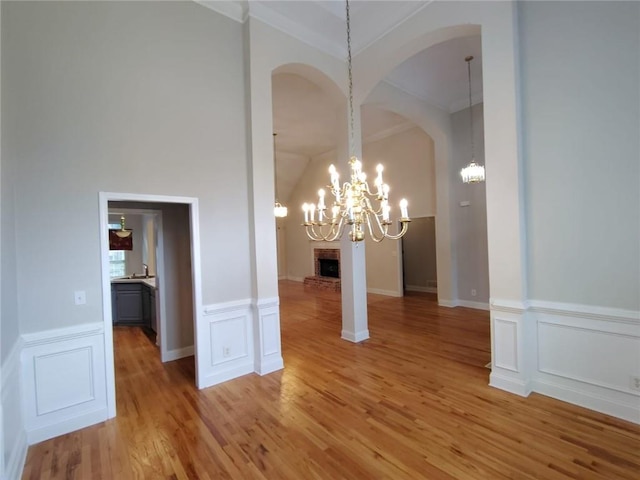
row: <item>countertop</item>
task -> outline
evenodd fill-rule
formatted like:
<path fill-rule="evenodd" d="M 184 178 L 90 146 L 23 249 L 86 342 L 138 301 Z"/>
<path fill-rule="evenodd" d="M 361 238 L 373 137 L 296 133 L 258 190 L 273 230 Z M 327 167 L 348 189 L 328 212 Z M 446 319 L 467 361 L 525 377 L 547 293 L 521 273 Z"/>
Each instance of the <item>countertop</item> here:
<path fill-rule="evenodd" d="M 147 278 L 141 277 L 135 278 L 121 277 L 119 278 L 112 278 L 110 283 L 142 283 L 152 288 L 157 289 L 156 284 L 156 277 L 151 278 Z"/>

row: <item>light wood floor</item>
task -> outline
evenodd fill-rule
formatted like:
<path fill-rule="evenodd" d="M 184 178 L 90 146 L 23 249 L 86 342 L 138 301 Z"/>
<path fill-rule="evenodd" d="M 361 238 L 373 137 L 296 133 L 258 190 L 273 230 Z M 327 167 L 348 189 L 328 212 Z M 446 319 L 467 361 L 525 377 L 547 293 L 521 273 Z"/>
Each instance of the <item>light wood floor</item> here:
<path fill-rule="evenodd" d="M 139 329 L 115 328 L 117 400 L 118 416 L 110 421 L 30 447 L 23 479 L 75 478 L 80 479 L 396 479 L 640 479 L 640 426 L 534 394 L 525 399 L 488 387 L 489 330 L 488 313 L 462 308 L 439 308 L 428 294 L 411 294 L 401 299 L 370 295 L 369 300 L 371 340 L 355 345 L 340 339 L 339 294 L 309 294 L 297 283 L 281 282 L 283 371 L 260 377 L 252 374 L 202 391 L 195 390 L 193 358 L 161 364 L 154 346 Z"/>

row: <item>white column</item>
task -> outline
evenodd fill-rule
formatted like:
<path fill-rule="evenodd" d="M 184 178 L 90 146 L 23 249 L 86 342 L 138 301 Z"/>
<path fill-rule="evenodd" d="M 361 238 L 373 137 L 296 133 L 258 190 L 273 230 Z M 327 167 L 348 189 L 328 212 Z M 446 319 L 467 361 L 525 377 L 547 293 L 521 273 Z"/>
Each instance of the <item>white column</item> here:
<path fill-rule="evenodd" d="M 353 242 L 348 238 L 348 225 L 340 242 L 341 281 L 342 303 L 342 327 L 341 338 L 353 342 L 359 342 L 369 338 L 367 311 L 367 294 L 366 273 L 365 242 Z M 339 117 L 346 120 L 345 126 L 342 130 L 347 134 L 341 146 L 337 149 L 342 180 L 348 178 L 349 172 L 348 166 L 349 154 L 350 124 L 348 107 L 346 112 Z M 362 153 L 360 113 L 360 107 L 354 104 L 354 112 L 353 153 L 362 161 Z M 371 165 L 365 164 L 366 168 Z"/>
<path fill-rule="evenodd" d="M 517 40 L 516 4 L 506 2 L 497 6 L 489 24 L 483 25 L 482 36 L 484 88 L 485 146 L 487 216 L 490 289 L 492 359 L 492 372 L 490 376 L 490 385 L 524 396 L 531 392 L 531 379 L 535 366 L 535 327 L 527 311 L 526 231 L 525 222 L 522 160 L 519 146 L 520 136 L 520 120 L 518 115 Z"/>
<path fill-rule="evenodd" d="M 250 211 L 252 262 L 254 362 L 255 372 L 262 375 L 284 368 L 281 351 L 278 288 L 276 227 L 273 211 L 275 196 L 273 181 L 274 177 L 271 70 L 262 62 L 260 56 L 251 54 L 256 40 L 251 35 L 253 20 L 249 19 L 245 24 L 245 37 L 250 51 L 245 60 L 248 64 L 247 73 L 249 77 L 248 88 L 251 138 L 249 156 Z"/>

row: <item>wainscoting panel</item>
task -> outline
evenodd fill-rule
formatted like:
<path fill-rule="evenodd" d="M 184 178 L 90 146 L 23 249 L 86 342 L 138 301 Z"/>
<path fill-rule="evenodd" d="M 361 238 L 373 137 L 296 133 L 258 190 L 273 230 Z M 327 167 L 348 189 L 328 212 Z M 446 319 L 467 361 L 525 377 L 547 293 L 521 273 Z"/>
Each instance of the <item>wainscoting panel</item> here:
<path fill-rule="evenodd" d="M 640 424 L 640 390 L 635 389 L 634 379 L 640 378 L 640 322 L 635 313 L 622 317 L 616 310 L 609 316 L 602 308 L 588 312 L 588 307 L 560 305 L 538 305 L 532 301 L 532 309 L 537 321 L 537 370 L 534 381 L 535 391 L 635 422 Z"/>
<path fill-rule="evenodd" d="M 515 372 L 519 372 L 518 361 L 518 327 L 517 322 L 501 318 L 494 318 L 494 344 L 496 347 L 494 355 L 494 361 L 493 365 L 497 367 Z"/>
<path fill-rule="evenodd" d="M 103 324 L 100 323 L 23 335 L 22 370 L 25 427 L 29 443 L 33 444 L 107 419 L 106 390 L 106 375 L 103 332 Z"/>
<path fill-rule="evenodd" d="M 255 361 L 254 371 L 259 374 L 264 375 L 282 369 L 284 366 L 281 351 L 280 322 L 279 319 L 279 301 L 278 297 L 261 299 L 256 302 L 257 318 L 255 346 L 256 346 Z"/>
<path fill-rule="evenodd" d="M 198 343 L 198 376 L 200 380 L 198 387 L 205 388 L 253 372 L 254 357 L 253 352 L 253 335 L 251 301 L 247 300 L 208 305 L 204 309 L 203 315 L 199 316 L 202 323 L 199 328 Z"/>
<path fill-rule="evenodd" d="M 17 340 L 2 366 L 2 394 L 0 414 L 2 441 L 2 459 L 0 463 L 0 479 L 16 480 L 21 477 L 28 448 L 27 438 L 23 423 L 21 390 L 20 385 L 20 362 L 21 340 Z"/>
<path fill-rule="evenodd" d="M 490 376 L 490 385 L 522 396 L 528 396 L 531 392 L 532 355 L 535 350 L 533 340 L 535 333 L 531 319 L 528 314 L 526 305 L 518 302 L 510 301 L 491 300 L 491 310 L 492 368 Z"/>

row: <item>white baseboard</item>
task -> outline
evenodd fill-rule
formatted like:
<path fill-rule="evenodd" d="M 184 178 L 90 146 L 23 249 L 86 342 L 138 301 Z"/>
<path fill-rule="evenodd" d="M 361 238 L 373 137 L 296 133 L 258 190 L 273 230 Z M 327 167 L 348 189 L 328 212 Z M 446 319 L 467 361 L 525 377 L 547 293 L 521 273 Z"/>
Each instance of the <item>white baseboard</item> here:
<path fill-rule="evenodd" d="M 245 364 L 235 365 L 227 369 L 219 369 L 207 376 L 203 380 L 203 385 L 197 385 L 200 389 L 209 387 L 246 375 L 254 372 L 253 363 L 243 363 Z"/>
<path fill-rule="evenodd" d="M 194 345 L 181 348 L 167 351 L 165 356 L 166 357 L 162 359 L 162 363 L 176 360 L 194 355 Z"/>
<path fill-rule="evenodd" d="M 108 412 L 106 406 L 98 410 L 77 415 L 70 415 L 66 418 L 57 420 L 56 422 L 48 425 L 40 425 L 28 431 L 27 438 L 29 445 L 31 445 L 62 435 L 91 426 L 104 421 L 108 420 Z"/>
<path fill-rule="evenodd" d="M 437 288 L 435 287 L 429 287 L 413 285 L 406 285 L 405 288 L 406 291 L 420 292 L 425 293 L 437 293 Z"/>
<path fill-rule="evenodd" d="M 276 356 L 276 358 L 269 360 L 265 359 L 260 365 L 255 365 L 254 370 L 258 375 L 266 375 L 282 369 L 284 368 L 284 364 L 283 360 L 281 356 Z"/>
<path fill-rule="evenodd" d="M 577 382 L 557 381 L 557 379 L 543 378 L 538 378 L 533 382 L 535 391 L 541 394 L 626 420 L 640 425 L 640 397 L 628 395 L 626 399 L 612 392 L 598 392 L 588 385 Z"/>
<path fill-rule="evenodd" d="M 443 307 L 452 308 L 453 308 L 459 305 L 458 304 L 457 300 L 438 299 L 438 305 Z"/>
<path fill-rule="evenodd" d="M 302 283 L 304 282 L 304 277 L 288 276 L 287 275 L 287 279 L 290 281 L 292 281 Z"/>
<path fill-rule="evenodd" d="M 369 288 L 367 288 L 367 293 L 395 297 L 402 297 L 404 293 L 398 291 L 381 289 Z"/>
<path fill-rule="evenodd" d="M 362 341 L 366 340 L 370 338 L 369 330 L 365 330 L 357 332 L 350 332 L 343 329 L 341 333 L 341 338 L 354 343 L 358 343 Z"/>
<path fill-rule="evenodd" d="M 526 397 L 533 391 L 530 382 L 526 382 L 519 379 L 499 374 L 494 371 L 492 371 L 490 375 L 490 380 L 489 385 L 496 388 L 521 396 Z"/>
<path fill-rule="evenodd" d="M 471 301 L 463 300 L 458 300 L 457 302 L 458 306 L 475 309 L 489 311 L 490 309 L 489 303 Z"/>

